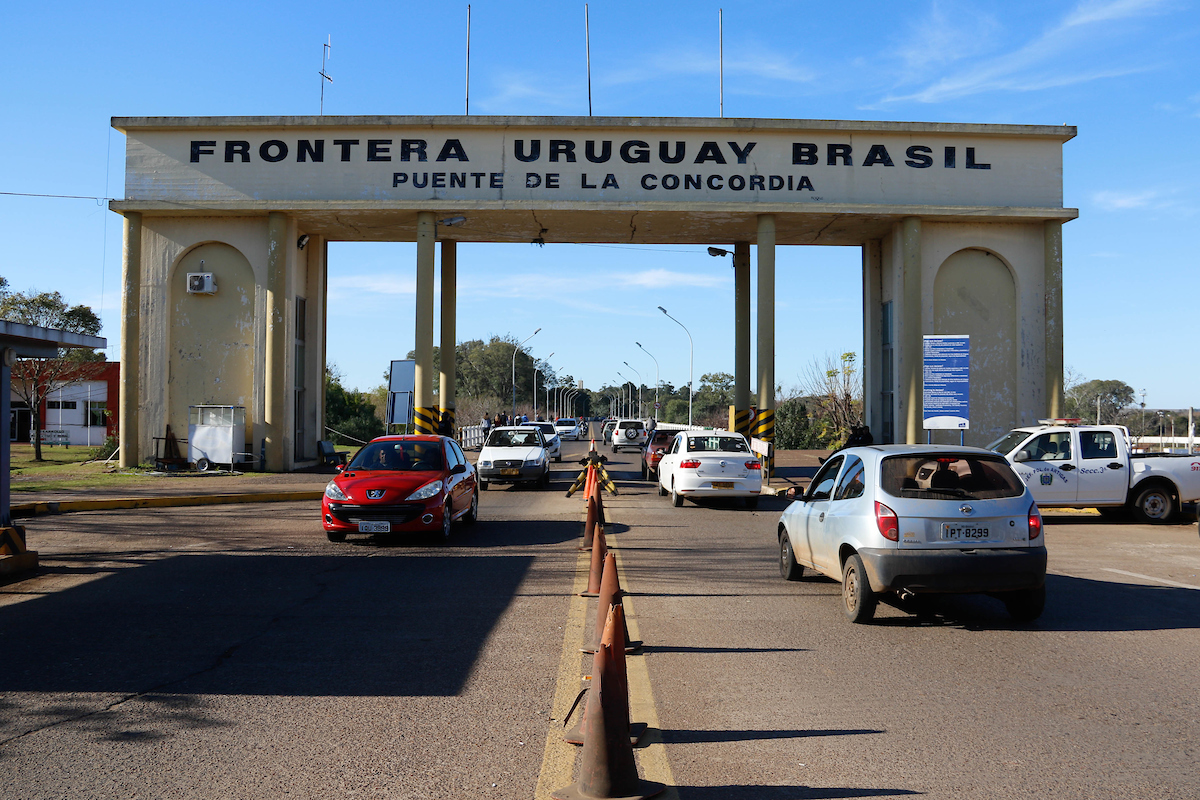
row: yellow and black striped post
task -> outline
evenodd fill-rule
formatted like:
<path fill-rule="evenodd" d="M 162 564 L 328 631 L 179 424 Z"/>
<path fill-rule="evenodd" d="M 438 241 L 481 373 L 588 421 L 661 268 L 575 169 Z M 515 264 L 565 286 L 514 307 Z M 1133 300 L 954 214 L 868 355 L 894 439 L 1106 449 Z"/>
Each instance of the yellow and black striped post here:
<path fill-rule="evenodd" d="M 758 408 L 751 434 L 754 438 L 773 443 L 775 427 L 774 410 L 770 409 Z M 765 477 L 771 477 L 773 470 L 773 457 L 763 457 L 764 466 L 767 471 Z"/>
<path fill-rule="evenodd" d="M 751 413 L 749 409 L 737 409 L 732 404 L 729 408 L 729 428 L 730 430 L 748 437 L 751 435 Z"/>
<path fill-rule="evenodd" d="M 437 410 L 432 407 L 417 407 L 414 411 L 414 428 L 416 434 L 434 435 L 438 433 L 438 421 Z"/>

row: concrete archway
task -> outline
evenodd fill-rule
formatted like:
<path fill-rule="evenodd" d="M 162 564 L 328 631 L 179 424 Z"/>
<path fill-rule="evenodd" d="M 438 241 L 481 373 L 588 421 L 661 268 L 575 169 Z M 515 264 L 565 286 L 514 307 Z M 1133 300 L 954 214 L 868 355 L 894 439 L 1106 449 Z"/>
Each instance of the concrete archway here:
<path fill-rule="evenodd" d="M 178 438 L 187 436 L 188 406 L 198 404 L 233 405 L 246 407 L 247 434 L 253 442 L 254 409 L 253 398 L 254 367 L 255 276 L 249 260 L 236 248 L 222 242 L 207 242 L 190 249 L 176 260 L 169 279 L 170 295 L 170 332 L 167 386 L 167 420 Z M 214 294 L 188 293 L 187 274 L 211 272 L 220 291 Z"/>
<path fill-rule="evenodd" d="M 968 248 L 953 253 L 938 268 L 934 283 L 933 301 L 934 307 L 933 334 L 966 334 L 971 336 L 971 411 L 973 420 L 983 420 L 966 433 L 966 443 L 983 446 L 1009 429 L 1001 423 L 1017 419 L 1016 393 L 1018 351 L 1017 288 L 1014 275 L 1008 264 L 991 251 L 977 248 Z M 951 432 L 934 432 L 934 440 L 957 444 L 958 437 Z"/>

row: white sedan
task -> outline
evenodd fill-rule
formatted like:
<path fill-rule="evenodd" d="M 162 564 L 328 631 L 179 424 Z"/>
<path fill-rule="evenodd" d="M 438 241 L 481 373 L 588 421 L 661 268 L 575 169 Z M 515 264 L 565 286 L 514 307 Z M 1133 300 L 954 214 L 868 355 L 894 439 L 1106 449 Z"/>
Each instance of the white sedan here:
<path fill-rule="evenodd" d="M 552 423 L 547 421 L 531 421 L 527 423 L 523 423 L 521 427 L 536 427 L 541 430 L 546 441 L 546 448 L 551 458 L 556 462 L 561 462 L 561 439 Z"/>
<path fill-rule="evenodd" d="M 725 431 L 684 431 L 677 434 L 658 464 L 657 470 L 660 496 L 669 494 L 675 507 L 682 506 L 685 498 L 732 497 L 744 498 L 748 508 L 756 508 L 762 485 L 762 465 L 742 434 Z"/>
<path fill-rule="evenodd" d="M 577 420 L 573 418 L 560 418 L 554 422 L 555 429 L 563 441 L 568 440 L 577 441 L 580 436 L 580 429 Z"/>

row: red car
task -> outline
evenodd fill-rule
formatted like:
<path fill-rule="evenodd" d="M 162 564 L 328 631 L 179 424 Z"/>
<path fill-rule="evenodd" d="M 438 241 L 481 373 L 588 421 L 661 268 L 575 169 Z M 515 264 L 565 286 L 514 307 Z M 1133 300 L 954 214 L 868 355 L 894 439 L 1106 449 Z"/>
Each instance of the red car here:
<path fill-rule="evenodd" d="M 460 519 L 469 525 L 477 521 L 479 492 L 475 469 L 468 461 L 457 442 L 447 437 L 424 435 L 396 435 L 376 438 L 362 448 L 350 463 L 327 485 L 322 502 L 322 520 L 328 539 L 334 542 L 344 541 L 348 533 L 435 533 L 443 541 L 449 538 L 452 521 Z"/>
<path fill-rule="evenodd" d="M 656 430 L 649 438 L 642 454 L 642 480 L 649 480 L 656 479 L 657 467 L 665 451 L 670 445 L 678 431 L 674 430 L 668 431 Z"/>

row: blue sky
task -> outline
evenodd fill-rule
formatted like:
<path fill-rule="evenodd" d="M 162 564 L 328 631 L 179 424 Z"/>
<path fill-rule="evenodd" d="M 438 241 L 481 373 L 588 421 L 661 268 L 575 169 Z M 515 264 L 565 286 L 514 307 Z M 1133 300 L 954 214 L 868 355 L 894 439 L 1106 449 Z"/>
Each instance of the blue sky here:
<path fill-rule="evenodd" d="M 590 3 L 593 109 L 600 116 L 718 116 L 717 9 L 725 8 L 725 116 L 1076 125 L 1080 135 L 1065 145 L 1065 205 L 1080 209 L 1080 218 L 1064 226 L 1065 362 L 1077 377 L 1126 380 L 1153 407 L 1199 406 L 1196 234 L 1200 221 L 1200 12 L 1187 0 L 1113 0 L 1018 2 L 734 2 Z M 121 197 L 125 139 L 109 127 L 110 116 L 307 115 L 319 111 L 321 44 L 332 36 L 326 114 L 462 114 L 466 4 L 132 3 L 21 4 L 6 11 L 6 123 L 0 131 L 0 192 Z M 638 340 L 657 357 L 664 381 L 687 383 L 687 339 L 655 306 L 664 305 L 695 337 L 695 375 L 732 369 L 732 273 L 727 259 L 708 258 L 703 247 L 653 247 L 460 245 L 459 339 L 540 332 L 527 347 L 591 388 L 618 381 L 626 360 L 652 385 L 656 367 L 633 343 Z M 586 115 L 583 3 L 492 2 L 472 2 L 471 112 L 502 115 Z M 112 359 L 118 355 L 121 221 L 99 201 L 0 196 L 10 262 L 0 270 L 16 290 L 55 290 L 101 311 Z M 412 349 L 413 245 L 332 244 L 330 270 L 330 355 L 352 387 L 377 385 L 388 362 Z M 857 248 L 790 247 L 778 255 L 777 383 L 793 387 L 814 358 L 861 347 L 860 253 Z M 357 323 L 364 311 L 394 309 L 395 331 L 365 342 Z"/>

